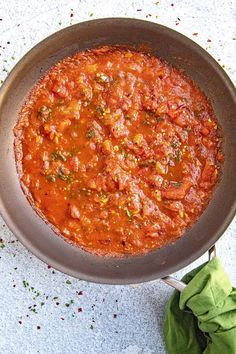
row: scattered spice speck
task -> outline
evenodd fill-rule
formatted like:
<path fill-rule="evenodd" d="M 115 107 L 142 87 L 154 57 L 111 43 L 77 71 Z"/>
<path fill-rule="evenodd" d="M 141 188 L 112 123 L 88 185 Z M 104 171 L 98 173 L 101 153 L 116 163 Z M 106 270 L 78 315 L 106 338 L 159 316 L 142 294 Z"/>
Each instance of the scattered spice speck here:
<path fill-rule="evenodd" d="M 67 279 L 66 284 L 71 285 L 72 283 L 69 279 L 68 281 Z"/>
<path fill-rule="evenodd" d="M 195 32 L 191 34 L 194 36 L 198 36 L 198 32 Z"/>
<path fill-rule="evenodd" d="M 94 327 L 91 323 L 90 328 L 92 331 L 94 328 Z"/>
<path fill-rule="evenodd" d="M 93 17 L 94 13 L 89 13 L 89 17 Z"/>
<path fill-rule="evenodd" d="M 5 247 L 4 243 L 1 241 L 0 242 L 0 249 L 4 249 Z"/>
<path fill-rule="evenodd" d="M 38 314 L 37 310 L 34 308 L 30 308 L 32 309 L 29 309 L 32 313 L 37 314 Z"/>
<path fill-rule="evenodd" d="M 24 288 L 25 286 L 25 288 L 29 286 L 29 283 L 27 281 L 23 280 L 23 283 L 22 281 Z"/>

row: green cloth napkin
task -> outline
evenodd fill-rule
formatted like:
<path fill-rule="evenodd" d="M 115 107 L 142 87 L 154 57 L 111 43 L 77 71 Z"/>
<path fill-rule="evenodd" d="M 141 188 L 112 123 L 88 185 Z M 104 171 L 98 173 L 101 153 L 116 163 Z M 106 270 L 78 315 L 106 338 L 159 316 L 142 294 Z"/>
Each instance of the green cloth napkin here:
<path fill-rule="evenodd" d="M 167 351 L 170 354 L 236 354 L 236 289 L 233 288 L 227 275 L 224 270 L 218 257 L 217 257 L 195 269 L 183 277 L 182 281 L 188 284 L 181 294 L 176 289 L 168 302 L 167 307 L 164 324 L 164 335 Z"/>

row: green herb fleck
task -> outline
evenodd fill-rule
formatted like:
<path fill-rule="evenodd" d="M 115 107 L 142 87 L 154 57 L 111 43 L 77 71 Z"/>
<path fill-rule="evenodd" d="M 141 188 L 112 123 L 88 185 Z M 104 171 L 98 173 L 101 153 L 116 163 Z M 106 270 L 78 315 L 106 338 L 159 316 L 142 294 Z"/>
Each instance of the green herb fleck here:
<path fill-rule="evenodd" d="M 99 105 L 95 108 L 95 110 L 99 115 L 103 115 L 105 112 L 105 108 L 103 106 Z"/>
<path fill-rule="evenodd" d="M 93 15 L 95 14 L 91 13 L 90 12 L 89 17 L 93 17 Z"/>
<path fill-rule="evenodd" d="M 113 79 L 107 75 L 103 73 L 97 73 L 95 79 L 98 83 L 102 84 L 106 83 L 105 84 L 110 82 L 114 80 Z"/>
<path fill-rule="evenodd" d="M 146 118 L 142 121 L 142 125 L 145 126 L 150 126 L 150 121 Z"/>
<path fill-rule="evenodd" d="M 71 300 L 67 303 L 65 303 L 65 306 L 68 307 L 75 302 L 73 301 L 75 300 Z"/>
<path fill-rule="evenodd" d="M 122 148 L 121 153 L 121 154 L 124 158 L 128 158 L 128 153 L 126 153 L 124 148 Z"/>
<path fill-rule="evenodd" d="M 71 285 L 72 283 L 69 279 L 68 281 L 67 279 L 66 284 Z"/>
<path fill-rule="evenodd" d="M 175 149 L 178 148 L 179 144 L 179 142 L 174 142 L 170 145 Z"/>
<path fill-rule="evenodd" d="M 55 182 L 56 180 L 55 176 L 53 175 L 49 175 L 46 177 L 49 182 Z"/>
<path fill-rule="evenodd" d="M 36 309 L 34 308 L 32 308 L 29 310 L 35 314 L 37 314 L 38 313 Z"/>
<path fill-rule="evenodd" d="M 0 249 L 6 248 L 5 247 L 5 246 L 3 242 L 1 240 L 0 245 Z"/>
<path fill-rule="evenodd" d="M 53 160 L 60 160 L 64 162 L 66 162 L 67 159 L 66 158 L 64 154 L 63 153 L 63 152 L 56 150 L 53 152 L 52 151 L 51 158 Z"/>
<path fill-rule="evenodd" d="M 92 129 L 91 129 L 87 131 L 86 136 L 88 139 L 94 138 L 95 136 L 95 131 Z"/>
<path fill-rule="evenodd" d="M 73 176 L 71 172 L 67 175 L 63 172 L 64 171 L 60 169 L 57 175 L 58 178 L 64 181 L 66 181 L 70 183 L 71 181 L 72 183 L 73 177 Z"/>
<path fill-rule="evenodd" d="M 181 157 L 181 151 L 180 150 L 176 150 L 175 155 L 175 161 L 178 162 L 180 161 Z"/>
<path fill-rule="evenodd" d="M 152 165 L 155 165 L 156 163 L 157 162 L 153 159 L 148 160 L 142 161 L 139 163 L 139 167 L 148 167 Z"/>
<path fill-rule="evenodd" d="M 178 188 L 184 183 L 180 181 L 178 182 L 173 182 L 171 183 L 173 187 Z"/>
<path fill-rule="evenodd" d="M 23 280 L 23 285 L 26 289 L 29 285 L 29 283 L 27 281 Z"/>
<path fill-rule="evenodd" d="M 126 214 L 128 217 L 129 221 L 132 221 L 133 219 L 133 215 L 131 211 L 127 208 L 125 210 Z"/>
<path fill-rule="evenodd" d="M 35 299 L 40 296 L 40 292 L 34 291 L 35 295 L 33 298 L 34 299 Z"/>
<path fill-rule="evenodd" d="M 44 105 L 38 110 L 37 115 L 37 117 L 43 120 L 43 122 L 48 122 L 52 117 L 52 110 L 48 107 Z"/>
<path fill-rule="evenodd" d="M 156 117 L 156 122 L 158 122 L 159 123 L 164 121 L 164 118 L 160 117 Z"/>
<path fill-rule="evenodd" d="M 92 325 L 90 325 L 90 329 L 93 330 L 94 328 L 94 326 Z"/>

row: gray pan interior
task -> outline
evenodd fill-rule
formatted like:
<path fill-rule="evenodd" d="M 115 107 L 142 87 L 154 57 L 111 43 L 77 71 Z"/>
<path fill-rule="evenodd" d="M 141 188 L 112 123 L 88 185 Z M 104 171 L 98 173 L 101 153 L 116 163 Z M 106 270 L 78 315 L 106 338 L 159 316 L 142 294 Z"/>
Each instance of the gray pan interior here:
<path fill-rule="evenodd" d="M 20 241 L 33 253 L 42 260 L 61 271 L 78 278 L 101 283 L 121 284 L 142 282 L 161 277 L 178 270 L 195 260 L 210 248 L 222 234 L 234 216 L 236 204 L 236 121 L 235 116 L 236 98 L 235 89 L 227 76 L 221 68 L 208 53 L 186 37 L 168 28 L 145 21 L 131 19 L 111 18 L 85 22 L 62 30 L 49 37 L 34 47 L 15 67 L 1 88 L 0 101 L 0 211 L 7 224 Z M 224 145 L 225 161 L 222 178 L 209 205 L 197 223 L 180 239 L 175 243 L 142 256 L 119 258 L 104 258 L 87 253 L 76 247 L 67 243 L 55 234 L 33 210 L 26 199 L 21 189 L 16 171 L 13 147 L 13 128 L 16 124 L 18 112 L 27 94 L 40 77 L 54 64 L 63 58 L 82 50 L 108 44 L 140 45 L 146 43 L 152 48 L 154 54 L 182 69 L 199 85 L 211 101 L 223 130 L 225 140 Z"/>

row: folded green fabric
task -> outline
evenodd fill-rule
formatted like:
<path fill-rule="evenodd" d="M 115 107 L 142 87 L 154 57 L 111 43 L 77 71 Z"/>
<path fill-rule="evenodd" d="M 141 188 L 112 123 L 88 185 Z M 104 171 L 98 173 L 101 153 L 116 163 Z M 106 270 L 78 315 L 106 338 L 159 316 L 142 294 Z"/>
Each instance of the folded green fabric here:
<path fill-rule="evenodd" d="M 233 288 L 227 275 L 224 270 L 218 257 L 215 258 L 195 269 L 183 277 L 182 281 L 188 284 L 181 294 L 176 289 L 168 302 L 166 312 L 164 324 L 164 337 L 168 354 L 236 354 L 236 289 Z"/>

